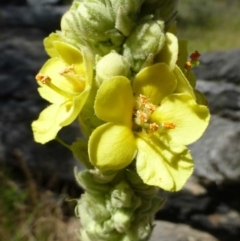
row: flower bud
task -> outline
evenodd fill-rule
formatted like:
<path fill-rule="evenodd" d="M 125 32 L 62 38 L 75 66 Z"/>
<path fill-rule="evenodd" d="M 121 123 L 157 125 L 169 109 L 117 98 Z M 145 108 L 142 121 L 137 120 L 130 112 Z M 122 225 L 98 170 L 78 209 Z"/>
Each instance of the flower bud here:
<path fill-rule="evenodd" d="M 151 222 L 148 218 L 148 216 L 143 216 L 145 217 L 137 218 L 135 219 L 133 224 L 126 233 L 126 235 L 123 240 L 124 241 L 131 241 L 136 240 L 147 241 L 152 231 L 152 225 L 149 223 Z"/>
<path fill-rule="evenodd" d="M 82 225 L 84 226 L 88 226 L 91 221 L 92 223 L 92 220 L 95 220 L 100 223 L 105 221 L 109 219 L 111 215 L 107 210 L 106 208 L 105 199 L 104 195 L 93 195 L 88 193 L 84 193 L 81 197 L 81 199 L 78 203 L 75 211 L 78 217 L 80 217 L 82 221 Z"/>
<path fill-rule="evenodd" d="M 114 52 L 112 52 L 100 59 L 96 66 L 97 80 L 98 85 L 102 85 L 100 84 L 105 80 L 107 80 L 115 76 L 123 76 L 128 77 L 130 74 L 130 69 L 129 65 L 124 57 Z"/>
<path fill-rule="evenodd" d="M 126 38 L 115 28 L 115 17 L 110 4 L 103 1 L 84 1 L 72 7 L 62 18 L 61 25 L 62 32 L 65 38 L 70 42 L 75 42 L 75 44 L 89 46 L 93 52 L 100 55 L 104 55 L 110 52 L 112 49 L 119 50 L 120 46 Z"/>
<path fill-rule="evenodd" d="M 127 207 L 131 207 L 132 205 L 132 199 L 134 196 L 134 194 L 132 190 L 128 184 L 124 181 L 122 181 L 114 187 L 113 191 L 111 193 L 111 202 L 112 206 L 118 208 Z"/>
<path fill-rule="evenodd" d="M 164 22 L 160 21 L 154 21 L 150 20 L 137 26 L 130 36 L 128 38 L 125 43 L 123 47 L 123 55 L 128 61 L 132 66 L 134 72 L 139 72 L 143 68 L 152 64 L 155 56 L 162 48 L 164 45 L 165 40 L 164 27 Z"/>
<path fill-rule="evenodd" d="M 100 192 L 103 196 L 106 192 L 110 191 L 110 186 L 107 184 L 102 184 L 94 180 L 93 176 L 88 170 L 84 171 L 78 173 L 76 169 L 75 171 L 75 178 L 81 187 L 82 187 L 90 193 L 95 194 L 99 194 Z"/>
<path fill-rule="evenodd" d="M 132 220 L 133 212 L 127 209 L 117 209 L 115 213 L 113 214 L 112 219 L 114 223 L 114 225 L 117 231 L 121 233 L 126 232 L 129 228 L 131 224 Z"/>
<path fill-rule="evenodd" d="M 124 36 L 129 36 L 133 28 L 136 24 L 137 16 L 139 14 L 141 6 L 144 1 L 145 0 L 117 0 L 119 1 L 113 0 L 109 0 L 111 3 L 112 9 L 114 13 L 115 17 L 115 28 L 119 30 Z"/>

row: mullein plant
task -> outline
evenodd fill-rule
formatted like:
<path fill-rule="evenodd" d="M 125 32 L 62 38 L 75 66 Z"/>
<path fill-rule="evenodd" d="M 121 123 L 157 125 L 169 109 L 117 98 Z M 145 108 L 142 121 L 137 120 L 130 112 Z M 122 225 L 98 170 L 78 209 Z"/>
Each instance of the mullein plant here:
<path fill-rule="evenodd" d="M 166 200 L 158 195 L 160 189 L 171 192 L 179 191 L 193 172 L 194 163 L 187 146 L 199 139 L 208 126 L 210 116 L 206 100 L 202 93 L 196 89 L 196 79 L 191 70 L 197 65 L 200 54 L 196 51 L 188 57 L 187 41 L 177 39 L 176 31 L 177 0 L 75 0 L 68 11 L 63 16 L 61 22 L 61 30 L 50 34 L 44 41 L 46 51 L 50 57 L 36 76 L 39 86 L 39 94 L 51 104 L 41 112 L 39 118 L 31 124 L 35 141 L 44 144 L 52 140 L 57 139 L 64 143 L 57 135 L 62 128 L 77 120 L 82 134 L 70 144 L 64 144 L 86 168 L 82 171 L 75 170 L 76 181 L 86 191 L 77 202 L 76 214 L 82 224 L 79 233 L 80 241 L 142 241 L 149 240 L 153 227 L 154 216 Z"/>

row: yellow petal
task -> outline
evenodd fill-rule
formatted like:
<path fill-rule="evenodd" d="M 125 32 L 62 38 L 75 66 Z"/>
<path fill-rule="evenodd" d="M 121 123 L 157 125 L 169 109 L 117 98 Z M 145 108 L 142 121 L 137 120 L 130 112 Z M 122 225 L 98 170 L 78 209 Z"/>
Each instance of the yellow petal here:
<path fill-rule="evenodd" d="M 187 148 L 183 146 L 179 146 L 169 145 L 165 143 L 159 138 L 152 134 L 151 138 L 147 139 L 137 138 L 137 143 L 138 151 L 136 165 L 138 174 L 146 184 L 156 186 L 168 191 L 177 191 L 181 189 L 185 183 L 192 173 L 194 164 L 191 156 Z"/>
<path fill-rule="evenodd" d="M 90 89 L 90 87 L 84 91 L 78 95 L 79 96 L 74 97 L 72 101 L 66 101 L 65 104 L 65 112 L 63 113 L 63 117 L 61 123 L 62 126 L 66 126 L 70 124 L 76 119 L 83 107 L 89 95 Z"/>
<path fill-rule="evenodd" d="M 178 40 L 176 36 L 174 34 L 170 33 L 166 33 L 166 39 L 165 44 L 161 51 L 157 54 L 155 58 L 155 62 L 159 62 L 158 63 L 162 62 L 167 64 L 171 70 L 173 70 L 175 66 L 178 59 Z"/>
<path fill-rule="evenodd" d="M 208 126 L 210 115 L 209 111 L 207 107 L 202 105 L 198 105 L 190 95 L 186 94 L 172 94 L 164 99 L 161 104 L 161 106 L 157 108 L 151 116 L 151 121 L 161 125 L 161 123 L 173 123 L 176 127 L 171 129 L 166 129 L 163 133 L 163 135 L 165 131 L 167 135 L 172 138 L 173 143 L 180 143 L 186 145 L 190 144 L 199 139 Z"/>
<path fill-rule="evenodd" d="M 118 76 L 120 77 L 115 77 L 111 79 L 104 81 L 100 87 L 96 97 L 95 104 L 94 108 L 97 116 L 101 119 L 108 122 L 112 122 L 118 124 L 122 124 L 126 125 L 130 127 L 132 122 L 132 118 L 133 106 L 134 103 L 132 89 L 130 82 L 127 78 Z"/>
<path fill-rule="evenodd" d="M 76 119 L 85 103 L 87 98 L 89 94 L 89 89 L 84 91 L 84 92 L 77 96 L 72 100 L 67 100 L 63 102 L 59 103 L 53 104 L 48 107 L 41 112 L 38 120 L 37 120 L 32 123 L 32 127 L 35 141 L 43 144 L 55 138 L 58 132 L 61 128 L 70 124 Z"/>
<path fill-rule="evenodd" d="M 41 74 L 47 75 L 51 79 L 51 83 L 53 84 L 62 90 L 67 92 L 73 94 L 73 95 L 78 93 L 78 91 L 72 83 L 66 78 L 62 75 L 59 73 L 62 71 L 67 67 L 66 63 L 61 60 L 60 58 L 56 57 L 48 60 L 43 66 L 40 71 Z M 41 84 L 41 86 L 48 88 L 48 86 L 45 86 Z"/>
<path fill-rule="evenodd" d="M 98 168 L 103 171 L 112 170 L 119 170 L 129 165 L 134 158 L 136 153 L 136 145 L 134 136 L 131 130 L 127 126 L 114 125 L 110 123 L 107 123 L 95 129 L 90 137 L 89 142 L 89 154 L 91 163 Z"/>
<path fill-rule="evenodd" d="M 46 100 L 50 102 L 51 103 L 61 103 L 65 101 L 66 101 L 67 98 L 65 96 L 61 95 L 55 91 L 50 88 L 49 89 L 46 85 L 45 87 L 42 87 L 38 88 L 38 91 L 41 97 Z"/>
<path fill-rule="evenodd" d="M 177 86 L 174 92 L 177 93 L 186 93 L 190 95 L 193 99 L 196 99 L 193 88 L 192 87 L 187 79 L 181 70 L 176 64 L 173 72 L 177 79 Z"/>
<path fill-rule="evenodd" d="M 58 53 L 61 57 L 64 62 L 69 66 L 73 64 L 75 65 L 78 73 L 86 74 L 86 70 L 85 68 L 82 54 L 78 49 L 71 45 L 60 41 L 57 41 L 53 42 L 53 44 L 55 49 L 56 49 Z"/>
<path fill-rule="evenodd" d="M 61 111 L 65 109 L 65 106 L 62 104 L 53 104 L 48 107 L 41 112 L 38 119 L 32 123 L 32 128 L 34 136 L 35 141 L 43 144 L 55 138 L 58 132 L 62 127 L 60 124 L 61 118 Z"/>
<path fill-rule="evenodd" d="M 175 77 L 167 65 L 163 63 L 159 63 L 145 68 L 137 74 L 136 78 L 134 80 L 133 84 L 133 88 L 135 96 L 139 96 L 141 94 L 146 96 L 150 101 L 151 102 L 156 105 L 160 104 L 163 99 L 167 96 L 173 92 L 176 86 L 176 79 Z"/>
<path fill-rule="evenodd" d="M 50 57 L 57 57 L 59 55 L 55 48 L 54 49 L 53 42 L 56 41 L 61 41 L 61 37 L 56 33 L 51 33 L 49 36 L 44 39 L 44 46 L 47 53 Z"/>

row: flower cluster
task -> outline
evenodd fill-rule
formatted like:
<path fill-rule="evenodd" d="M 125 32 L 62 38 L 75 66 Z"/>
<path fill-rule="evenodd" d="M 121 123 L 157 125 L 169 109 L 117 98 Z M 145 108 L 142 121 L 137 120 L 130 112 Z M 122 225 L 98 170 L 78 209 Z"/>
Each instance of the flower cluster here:
<path fill-rule="evenodd" d="M 44 40 L 45 48 L 50 57 L 36 76 L 39 86 L 39 95 L 51 103 L 32 124 L 35 141 L 42 143 L 55 139 L 60 129 L 70 124 L 77 118 L 84 137 L 72 144 L 71 149 L 76 157 L 85 158 L 86 166 L 104 171 L 120 171 L 135 162 L 137 172 L 145 184 L 159 187 L 169 191 L 179 191 L 193 171 L 194 164 L 190 153 L 186 146 L 199 139 L 207 127 L 210 117 L 204 96 L 195 88 L 196 79 L 191 69 L 199 63 L 198 59 L 200 55 L 197 51 L 190 55 L 190 61 L 187 57 L 187 42 L 178 40 L 175 34 L 175 25 L 176 1 L 169 1 L 164 6 L 163 1 L 126 0 L 116 1 L 97 1 L 75 0 L 71 8 L 62 18 L 62 30 L 52 34 Z"/>
<path fill-rule="evenodd" d="M 38 91 L 41 97 L 50 102 L 49 106 L 41 112 L 39 118 L 31 124 L 35 141 L 43 144 L 52 140 L 57 139 L 72 151 L 74 155 L 88 170 L 75 173 L 76 179 L 86 192 L 77 203 L 76 214 L 81 220 L 80 237 L 82 241 L 147 241 L 152 233 L 154 216 L 165 200 L 157 196 L 158 190 L 179 191 L 193 172 L 194 163 L 187 146 L 199 139 L 208 126 L 210 115 L 204 95 L 196 89 L 196 78 L 191 69 L 199 64 L 200 55 L 197 50 L 188 57 L 187 41 L 179 40 L 176 35 L 176 26 L 177 0 L 74 0 L 70 9 L 62 17 L 61 30 L 51 34 L 43 41 L 46 51 L 50 57 L 35 77 L 39 85 Z M 77 120 L 82 135 L 71 144 L 66 144 L 57 135 L 60 130 Z"/>

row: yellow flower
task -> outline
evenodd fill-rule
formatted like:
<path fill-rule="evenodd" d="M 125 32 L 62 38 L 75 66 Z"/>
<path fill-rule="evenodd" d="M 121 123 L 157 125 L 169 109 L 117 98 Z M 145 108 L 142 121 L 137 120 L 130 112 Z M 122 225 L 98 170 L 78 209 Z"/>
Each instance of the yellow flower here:
<path fill-rule="evenodd" d="M 199 63 L 198 59 L 201 55 L 196 51 L 190 55 L 191 61 L 187 61 L 188 57 L 187 45 L 187 41 L 182 40 L 178 40 L 174 34 L 167 32 L 166 35 L 166 40 L 164 45 L 160 52 L 155 56 L 154 63 L 166 63 L 177 79 L 177 84 L 176 88 L 174 92 L 177 93 L 186 93 L 192 96 L 192 98 L 196 100 L 198 104 L 207 105 L 207 101 L 203 94 L 199 91 L 195 89 L 196 82 L 196 78 L 194 74 L 191 69 Z"/>
<path fill-rule="evenodd" d="M 63 127 L 68 125 L 74 121 L 80 112 L 88 97 L 91 86 L 92 77 L 90 61 L 86 61 L 83 57 L 82 53 L 76 48 L 70 45 L 60 41 L 52 41 L 52 49 L 54 46 L 54 56 L 45 63 L 36 78 L 40 85 L 39 92 L 42 97 L 52 104 L 49 106 L 40 113 L 39 119 L 32 123 L 32 127 L 35 141 L 43 144 L 55 138 L 59 130 Z"/>
<path fill-rule="evenodd" d="M 118 170 L 128 166 L 136 157 L 136 162 L 137 172 L 146 184 L 157 186 L 170 191 L 176 191 L 182 188 L 187 179 L 191 175 L 193 168 L 193 162 L 190 154 L 188 150 L 185 146 L 197 140 L 202 134 L 208 125 L 209 119 L 209 112 L 207 107 L 197 104 L 193 98 L 188 93 L 174 93 L 177 83 L 175 76 L 166 64 L 160 63 L 146 68 L 139 72 L 136 76 L 133 82 L 133 87 L 127 78 L 121 76 L 115 77 L 103 82 L 97 94 L 95 104 L 95 111 L 98 118 L 108 122 L 95 129 L 90 137 L 89 144 L 89 152 L 90 160 L 94 166 L 104 171 L 111 170 Z"/>

